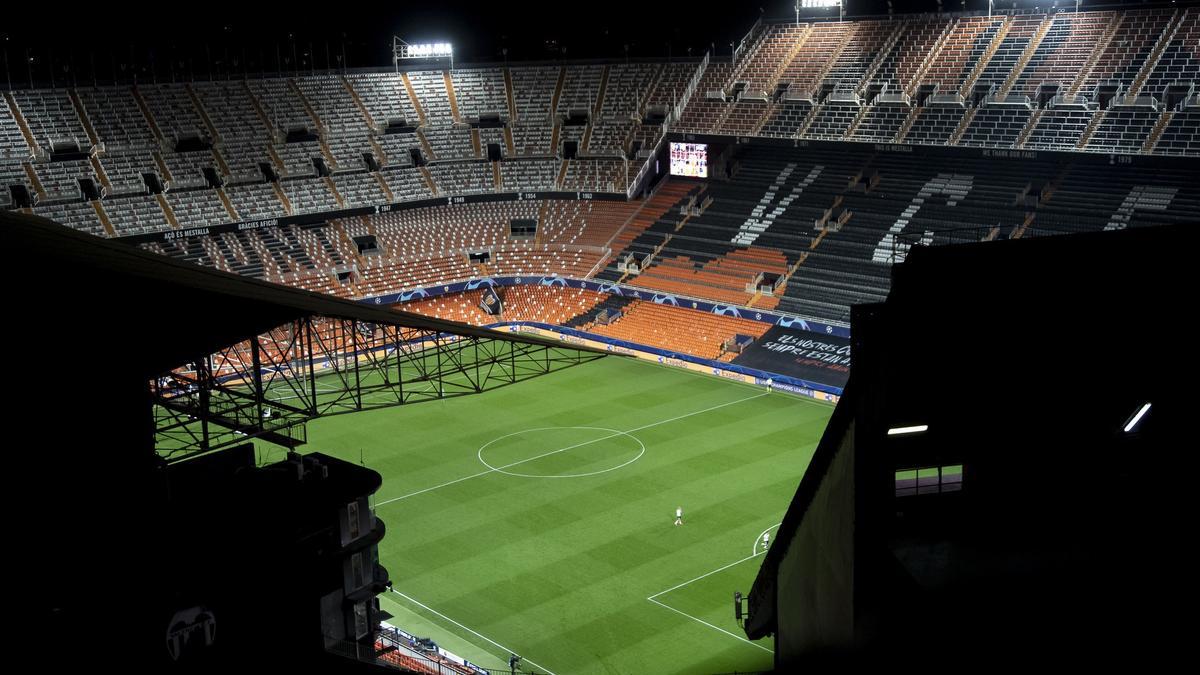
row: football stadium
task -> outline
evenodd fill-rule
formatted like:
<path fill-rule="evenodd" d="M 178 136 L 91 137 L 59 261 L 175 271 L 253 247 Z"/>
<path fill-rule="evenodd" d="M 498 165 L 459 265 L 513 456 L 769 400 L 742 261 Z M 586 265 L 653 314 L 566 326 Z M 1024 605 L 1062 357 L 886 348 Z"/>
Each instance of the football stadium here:
<path fill-rule="evenodd" d="M 103 16 L 93 25 L 6 27 L 0 130 L 0 214 L 10 286 L 12 469 L 14 545 L 26 561 L 14 574 L 25 646 L 47 671 L 119 663 L 156 673 L 256 669 L 483 675 L 491 673 L 749 673 L 852 664 L 969 668 L 998 663 L 1173 664 L 1189 641 L 1195 600 L 1188 387 L 1200 208 L 1200 2 L 794 0 L 749 7 L 433 5 L 334 17 L 212 7 L 190 20 Z"/>

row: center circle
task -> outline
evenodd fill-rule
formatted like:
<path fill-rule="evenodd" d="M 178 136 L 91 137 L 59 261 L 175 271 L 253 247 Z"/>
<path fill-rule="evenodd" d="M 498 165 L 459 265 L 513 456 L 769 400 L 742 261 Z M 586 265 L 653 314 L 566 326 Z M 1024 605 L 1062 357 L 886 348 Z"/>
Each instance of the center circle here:
<path fill-rule="evenodd" d="M 647 449 L 638 438 L 627 432 L 601 427 L 569 426 L 533 428 L 515 432 L 498 437 L 480 447 L 477 454 L 480 462 L 490 470 L 512 476 L 528 478 L 568 478 L 592 476 L 620 469 L 640 459 Z M 525 473 L 508 469 L 523 466 L 530 462 L 546 457 L 557 457 L 577 449 L 601 450 L 600 455 L 605 453 L 604 443 L 619 438 L 624 445 L 629 446 L 630 440 L 637 445 L 621 451 L 622 455 L 637 449 L 636 455 L 620 464 L 598 470 L 583 472 L 544 474 Z M 517 437 L 536 437 L 540 435 L 543 439 L 540 446 L 528 457 L 501 462 L 493 458 L 494 465 L 484 458 L 485 452 L 491 447 L 493 454 L 505 446 L 504 441 Z M 581 435 L 562 432 L 592 431 L 580 440 L 569 440 L 571 436 L 577 437 Z"/>

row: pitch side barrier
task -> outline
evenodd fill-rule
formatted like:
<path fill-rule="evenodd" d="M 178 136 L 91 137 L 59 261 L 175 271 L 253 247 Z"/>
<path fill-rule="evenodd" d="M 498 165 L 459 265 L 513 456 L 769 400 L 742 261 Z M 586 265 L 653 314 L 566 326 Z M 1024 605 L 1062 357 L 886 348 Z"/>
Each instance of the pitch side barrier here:
<path fill-rule="evenodd" d="M 556 338 L 565 343 L 603 349 L 611 353 L 635 357 L 669 366 L 754 385 L 765 386 L 768 379 L 772 379 L 772 388 L 836 404 L 844 390 L 840 387 L 703 358 L 580 331 L 565 327 L 536 322 L 507 322 L 486 326 L 490 329 L 529 333 L 543 337 Z"/>
<path fill-rule="evenodd" d="M 798 329 L 820 335 L 830 335 L 845 338 L 850 337 L 848 327 L 807 320 L 797 316 L 714 302 L 604 281 L 584 280 L 554 275 L 539 276 L 523 276 L 491 277 L 461 281 L 391 293 L 362 299 L 360 303 L 376 305 L 397 305 L 412 301 L 432 298 L 447 294 L 476 290 L 485 286 L 500 287 L 531 285 L 583 289 L 720 315 L 752 320 L 768 324 Z"/>

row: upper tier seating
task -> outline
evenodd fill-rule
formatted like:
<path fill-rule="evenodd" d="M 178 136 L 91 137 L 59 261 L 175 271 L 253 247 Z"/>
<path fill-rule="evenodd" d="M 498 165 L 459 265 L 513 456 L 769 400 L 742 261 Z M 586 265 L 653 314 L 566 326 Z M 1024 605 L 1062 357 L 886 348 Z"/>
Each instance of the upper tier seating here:
<path fill-rule="evenodd" d="M 1137 94 L 1173 109 L 1200 80 L 1200 9 L 1187 7 L 1085 12 L 1023 10 L 986 16 L 947 16 L 767 25 L 732 64 L 711 63 L 676 128 L 681 131 L 739 136 L 754 135 L 789 138 L 837 139 L 998 148 L 1022 147 L 1128 153 L 1188 154 L 1190 147 L 1173 128 L 1168 145 L 1155 142 L 1172 120 L 1133 120 L 1128 115 L 1104 116 L 1096 106 Z M 995 99 L 1010 107 L 1006 112 L 978 107 Z M 911 113 L 902 101 L 906 97 L 919 108 Z"/>
<path fill-rule="evenodd" d="M 700 73 L 700 62 L 525 65 L 346 74 L 328 73 L 207 82 L 65 87 L 7 92 L 0 107 L 0 192 L 4 208 L 32 202 L 40 209 L 64 203 L 72 224 L 90 232 L 124 234 L 318 212 L 430 198 L 532 190 L 625 192 L 664 127 L 640 124 L 649 111 L 668 113 L 670 131 L 811 140 L 960 146 L 984 149 L 1196 156 L 1200 151 L 1196 90 L 1200 71 L 1200 8 L 1188 5 L 1109 11 L 1014 10 L 989 16 L 942 15 L 762 25 L 733 62 L 713 57 Z M 505 125 L 486 129 L 471 127 L 481 115 L 495 113 Z M 488 144 L 499 145 L 504 159 L 495 166 L 485 159 Z M 579 144 L 576 159 L 561 159 L 567 142 Z M 682 95 L 697 74 L 700 81 L 685 106 Z M 587 114 L 586 124 L 564 124 L 571 113 Z M 150 194 L 165 190 L 167 211 Z"/>

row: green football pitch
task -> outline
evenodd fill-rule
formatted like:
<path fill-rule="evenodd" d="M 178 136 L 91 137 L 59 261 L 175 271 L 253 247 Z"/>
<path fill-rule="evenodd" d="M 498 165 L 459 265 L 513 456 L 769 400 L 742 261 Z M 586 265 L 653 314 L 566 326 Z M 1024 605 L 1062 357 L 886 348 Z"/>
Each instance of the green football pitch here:
<path fill-rule="evenodd" d="M 510 651 L 524 656 L 523 669 L 546 673 L 744 672 L 770 669 L 773 660 L 771 640 L 748 642 L 733 617 L 733 591 L 748 592 L 762 560 L 761 536 L 777 528 L 833 409 L 826 404 L 632 359 L 607 357 L 483 394 L 320 419 L 308 425 L 308 448 L 365 464 L 385 477 L 373 503 L 388 529 L 379 554 L 395 585 L 380 602 L 392 623 L 412 634 L 431 637 L 445 648 L 484 667 L 505 668 Z M 683 526 L 674 526 L 675 508 L 683 507 Z"/>

